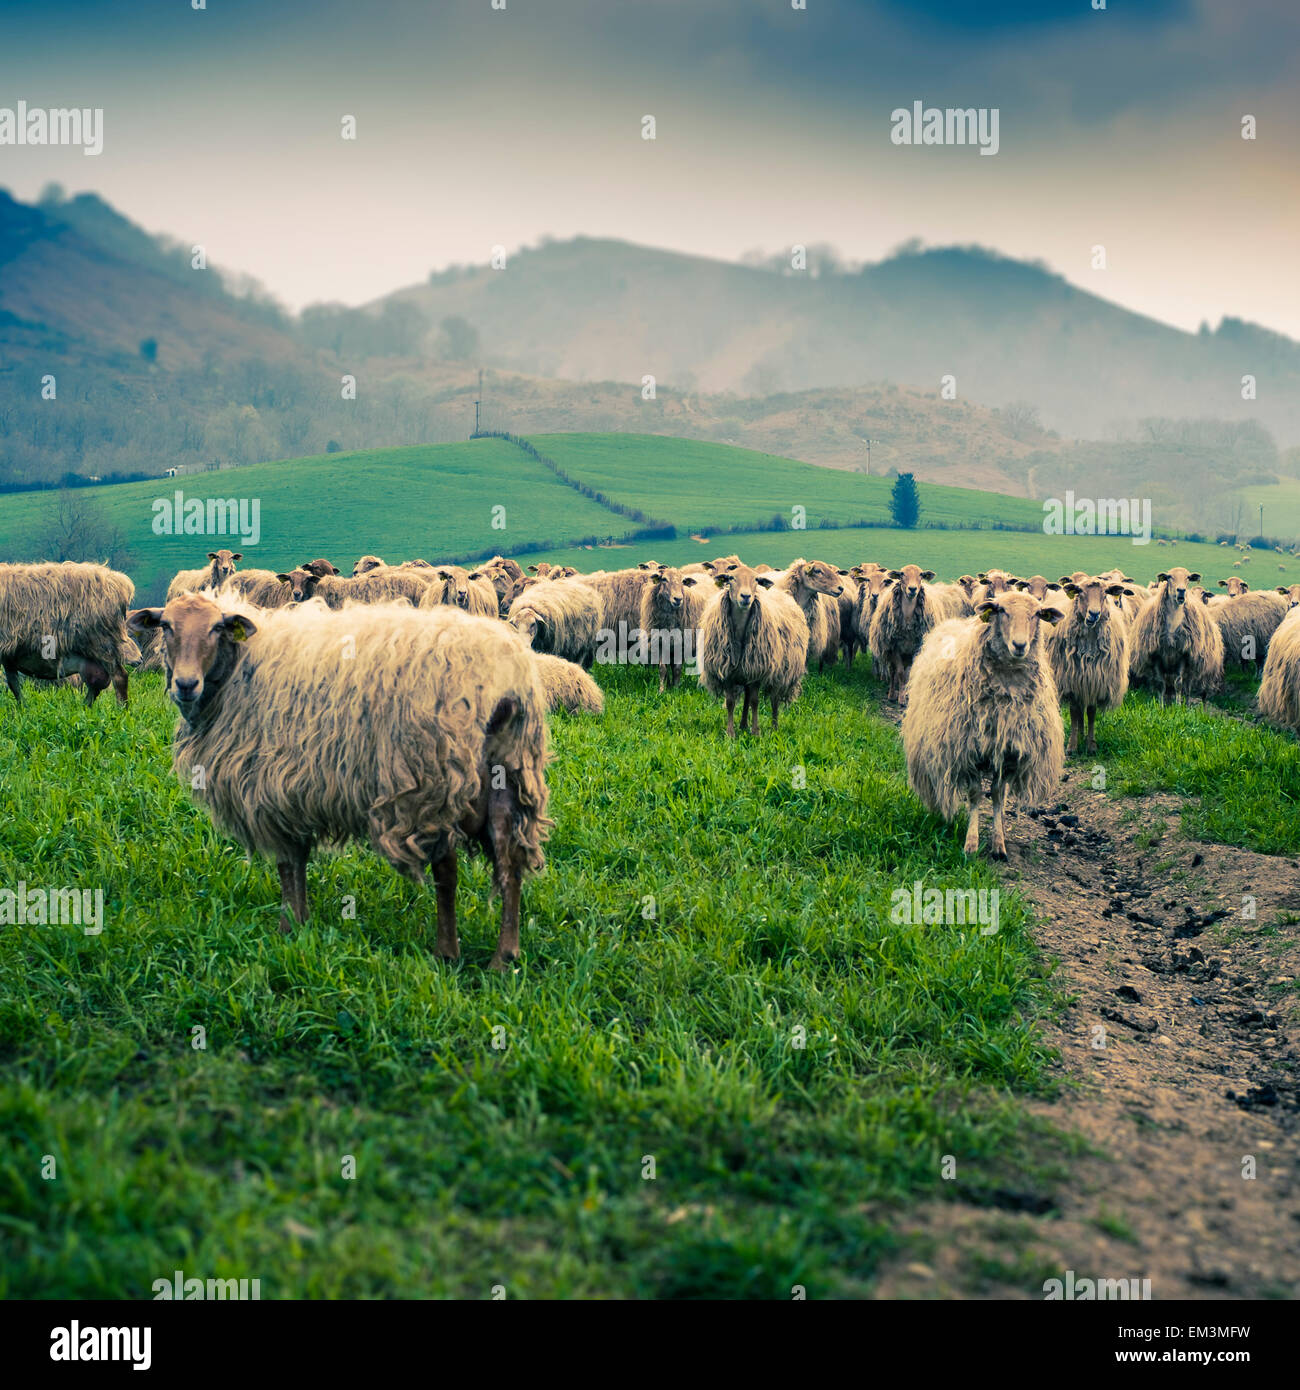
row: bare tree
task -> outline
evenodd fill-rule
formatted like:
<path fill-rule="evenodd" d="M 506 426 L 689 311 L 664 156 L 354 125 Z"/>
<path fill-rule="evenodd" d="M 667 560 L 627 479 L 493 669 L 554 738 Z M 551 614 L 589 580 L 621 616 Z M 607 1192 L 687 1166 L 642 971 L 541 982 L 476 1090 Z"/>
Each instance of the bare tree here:
<path fill-rule="evenodd" d="M 59 493 L 40 538 L 40 558 L 54 560 L 98 561 L 116 569 L 124 569 L 130 564 L 132 555 L 119 528 L 111 523 L 100 509 L 76 489 L 63 488 Z"/>

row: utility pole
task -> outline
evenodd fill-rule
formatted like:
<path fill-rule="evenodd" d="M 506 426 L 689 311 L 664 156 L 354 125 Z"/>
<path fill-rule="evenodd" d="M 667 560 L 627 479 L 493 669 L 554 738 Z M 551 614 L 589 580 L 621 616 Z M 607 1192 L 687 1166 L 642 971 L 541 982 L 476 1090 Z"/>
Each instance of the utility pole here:
<path fill-rule="evenodd" d="M 483 369 L 480 367 L 478 375 L 478 398 L 475 402 L 475 423 L 474 436 L 477 437 L 480 432 L 481 416 L 482 382 L 483 384 Z"/>
<path fill-rule="evenodd" d="M 866 449 L 866 474 L 870 476 L 870 456 L 872 444 L 879 441 L 864 436 L 861 440 Z"/>
<path fill-rule="evenodd" d="M 1262 540 L 1264 536 L 1264 518 L 1263 520 L 1264 509 L 1263 504 L 1260 504 L 1260 527 L 1259 534 Z"/>

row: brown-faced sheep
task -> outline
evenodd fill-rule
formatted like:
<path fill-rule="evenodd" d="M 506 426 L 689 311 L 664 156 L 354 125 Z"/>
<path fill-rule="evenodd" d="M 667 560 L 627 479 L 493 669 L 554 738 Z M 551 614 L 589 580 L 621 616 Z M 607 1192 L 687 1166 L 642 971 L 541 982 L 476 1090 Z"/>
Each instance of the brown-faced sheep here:
<path fill-rule="evenodd" d="M 692 664 L 695 658 L 698 633 L 707 594 L 700 579 L 695 575 L 684 576 L 674 567 L 660 567 L 650 574 L 643 590 L 639 619 L 639 627 L 648 645 L 648 661 L 659 668 L 659 689 L 661 693 L 679 683 L 685 666 Z"/>
<path fill-rule="evenodd" d="M 1259 710 L 1266 719 L 1300 733 L 1300 595 L 1273 634 L 1263 672 L 1257 698 Z"/>
<path fill-rule="evenodd" d="M 913 666 L 908 707 L 901 726 L 909 779 L 913 791 L 927 808 L 950 822 L 963 806 L 970 808 L 964 851 L 975 854 L 979 847 L 979 813 L 986 778 L 989 782 L 992 816 L 990 852 L 994 858 L 1006 858 L 1003 814 L 1008 791 L 1033 804 L 1055 795 L 1064 767 L 1064 733 L 1056 688 L 1042 639 L 1041 624 L 1058 621 L 1063 615 L 1058 607 L 1040 604 L 1027 593 L 1005 592 L 980 603 L 976 619 L 948 620 L 931 630 Z"/>
<path fill-rule="evenodd" d="M 837 567 L 836 571 L 844 588 L 838 599 L 840 623 L 839 628 L 840 649 L 847 669 L 851 669 L 854 656 L 860 647 L 856 620 L 859 586 L 850 570 Z"/>
<path fill-rule="evenodd" d="M 340 570 L 328 559 L 321 557 L 304 562 L 300 567 L 308 570 L 317 576 L 332 575 L 340 575 Z"/>
<path fill-rule="evenodd" d="M 1046 580 L 1044 576 L 1035 574 L 1028 579 L 1017 579 L 1012 586 L 1021 591 L 1030 593 L 1040 603 L 1047 601 L 1050 595 L 1059 595 L 1063 587 L 1060 582 Z"/>
<path fill-rule="evenodd" d="M 88 706 L 112 682 L 120 704 L 127 703 L 127 608 L 135 589 L 130 577 L 100 564 L 73 562 L 40 562 L 27 564 L 0 564 L 0 664 L 15 700 L 21 705 L 21 675 L 54 682 L 74 673 L 81 678 Z"/>
<path fill-rule="evenodd" d="M 869 633 L 869 646 L 878 669 L 889 681 L 888 698 L 905 703 L 908 674 L 913 661 L 928 633 L 938 622 L 952 615 L 937 610 L 937 606 L 927 595 L 926 582 L 934 577 L 933 571 L 923 571 L 915 564 L 907 564 L 903 569 L 890 571 L 887 577 L 889 582 L 876 607 Z"/>
<path fill-rule="evenodd" d="M 508 623 L 521 633 L 525 642 L 537 651 L 561 657 L 589 669 L 593 662 L 601 624 L 601 601 L 595 590 L 584 582 L 574 579 L 536 581 L 513 601 L 507 617 Z"/>
<path fill-rule="evenodd" d="M 418 606 L 427 608 L 445 604 L 458 607 L 472 615 L 494 618 L 499 616 L 497 592 L 487 577 L 472 578 L 464 568 L 457 566 L 440 566 L 429 571 L 430 579 Z"/>
<path fill-rule="evenodd" d="M 282 593 L 287 592 L 297 604 L 318 596 L 331 609 L 340 610 L 345 603 L 382 604 L 404 599 L 412 606 L 418 606 L 428 587 L 428 579 L 411 571 L 401 571 L 386 566 L 355 576 L 316 575 L 302 567 L 276 577 Z"/>
<path fill-rule="evenodd" d="M 354 565 L 352 576 L 357 577 L 369 572 L 387 567 L 385 561 L 377 555 L 367 554 L 359 558 Z"/>
<path fill-rule="evenodd" d="M 701 624 L 700 655 L 701 683 L 710 694 L 726 700 L 728 738 L 735 738 L 734 704 L 743 691 L 741 727 L 757 737 L 759 730 L 759 703 L 764 697 L 771 701 L 773 731 L 778 725 L 780 707 L 795 700 L 800 693 L 809 641 L 808 625 L 800 608 L 789 595 L 775 587 L 770 575 L 759 576 L 738 562 L 713 578 L 719 592 L 708 601 Z"/>
<path fill-rule="evenodd" d="M 459 953 L 455 907 L 458 844 L 479 844 L 491 858 L 503 903 L 501 933 L 491 965 L 499 969 L 517 956 L 521 877 L 543 866 L 542 843 L 548 831 L 544 699 L 535 662 L 516 634 L 497 622 L 473 618 L 451 607 L 418 611 L 405 604 L 363 606 L 338 613 L 312 602 L 297 609 L 250 613 L 225 609 L 203 595 L 185 595 L 163 607 L 132 613 L 133 630 L 162 629 L 166 649 L 167 689 L 181 716 L 174 743 L 174 770 L 220 827 L 249 849 L 274 858 L 282 885 L 281 930 L 307 919 L 306 863 L 315 842 L 366 841 L 398 871 L 419 884 L 431 866 L 437 889 L 437 956 L 453 960 Z"/>
<path fill-rule="evenodd" d="M 499 615 L 504 618 L 508 612 L 511 603 L 517 595 L 518 587 L 525 578 L 523 570 L 516 560 L 497 555 L 482 564 L 470 573 L 471 579 L 485 578 L 492 584 L 497 594 Z"/>
<path fill-rule="evenodd" d="M 870 651 L 869 642 L 870 626 L 882 595 L 886 593 L 890 583 L 888 571 L 873 561 L 853 568 L 851 574 L 859 586 L 854 618 L 854 623 L 859 648 L 864 651 Z M 884 674 L 877 669 L 877 675 Z"/>
<path fill-rule="evenodd" d="M 835 568 L 821 562 L 810 562 L 801 558 L 794 560 L 785 571 L 775 578 L 775 587 L 788 594 L 800 608 L 809 627 L 809 643 L 806 660 L 809 668 L 816 664 L 819 670 L 833 664 L 838 656 L 840 641 L 838 600 L 844 589 L 844 582 Z"/>
<path fill-rule="evenodd" d="M 534 658 L 542 684 L 548 711 L 563 709 L 572 714 L 581 713 L 604 714 L 604 696 L 599 686 L 589 673 L 577 664 L 549 654 L 535 653 Z"/>
<path fill-rule="evenodd" d="M 1283 598 L 1288 612 L 1292 609 L 1300 605 L 1300 583 L 1288 587 L 1280 586 L 1274 591 Z"/>
<path fill-rule="evenodd" d="M 179 571 L 170 581 L 167 591 L 168 599 L 183 592 L 216 590 L 236 572 L 238 561 L 242 560 L 242 554 L 223 549 L 215 552 L 208 552 L 209 564 L 205 567 Z"/>
<path fill-rule="evenodd" d="M 1223 668 L 1223 639 L 1205 604 L 1187 603 L 1189 585 L 1199 583 L 1200 575 L 1179 566 L 1158 576 L 1159 587 L 1154 600 L 1147 603 L 1130 627 L 1130 677 L 1150 684 L 1159 694 L 1164 705 L 1171 695 L 1181 704 L 1189 694 L 1203 698 L 1221 687 Z"/>
<path fill-rule="evenodd" d="M 1072 601 L 1065 620 L 1048 632 L 1046 646 L 1059 696 L 1070 709 L 1070 732 L 1067 753 L 1073 753 L 1078 749 L 1081 729 L 1086 715 L 1086 752 L 1096 752 L 1095 721 L 1097 711 L 1120 707 L 1127 693 L 1129 678 L 1128 621 L 1123 612 L 1107 599 L 1122 596 L 1121 585 L 1090 577 L 1079 584 L 1071 582 L 1063 590 Z"/>

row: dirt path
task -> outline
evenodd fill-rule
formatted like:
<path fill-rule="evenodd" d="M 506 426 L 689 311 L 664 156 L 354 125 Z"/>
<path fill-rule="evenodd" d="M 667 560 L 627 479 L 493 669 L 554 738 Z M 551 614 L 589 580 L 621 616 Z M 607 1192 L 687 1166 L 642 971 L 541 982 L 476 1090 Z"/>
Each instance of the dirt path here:
<path fill-rule="evenodd" d="M 1042 811 L 1022 808 L 1008 821 L 1009 879 L 1035 903 L 1041 925 L 1035 935 L 1047 955 L 1060 961 L 1055 983 L 1074 998 L 1065 1014 L 1044 1027 L 1047 1041 L 1061 1051 L 1062 1097 L 1029 1108 L 1054 1127 L 1082 1135 L 1096 1152 L 1071 1158 L 1049 1204 L 1007 1193 L 1002 1209 L 936 1202 L 902 1224 L 921 1239 L 921 1249 L 882 1273 L 880 1297 L 1042 1297 L 1045 1275 L 1151 1279 L 1151 1297 L 1300 1297 L 1300 1000 L 1294 988 L 1300 962 L 1300 861 L 1189 840 L 1180 834 L 1180 800 L 1163 796 L 1116 802 L 1090 788 L 1087 768 L 1070 767 L 1057 804 Z M 1245 897 L 1255 899 L 1255 920 L 1243 916 Z M 1249 1158 L 1258 1176 L 1242 1177 Z"/>

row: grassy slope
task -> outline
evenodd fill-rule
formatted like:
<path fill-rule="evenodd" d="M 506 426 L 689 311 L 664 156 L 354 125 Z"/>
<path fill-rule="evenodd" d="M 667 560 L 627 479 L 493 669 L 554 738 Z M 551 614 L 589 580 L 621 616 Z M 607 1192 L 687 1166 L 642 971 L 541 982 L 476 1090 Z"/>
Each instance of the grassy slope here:
<path fill-rule="evenodd" d="M 1300 480 L 1285 479 L 1276 484 L 1243 487 L 1235 494 L 1241 497 L 1245 505 L 1243 528 L 1246 535 L 1257 534 L 1259 521 L 1259 508 L 1263 505 L 1265 532 L 1268 536 L 1286 538 L 1300 538 Z"/>
<path fill-rule="evenodd" d="M 791 459 L 697 441 L 641 435 L 563 434 L 530 436 L 530 442 L 569 473 L 621 503 L 685 527 L 729 527 L 767 524 L 776 513 L 789 522 L 794 506 L 805 507 L 810 528 L 824 518 L 843 523 L 888 521 L 892 479 L 818 468 Z M 976 520 L 1040 526 L 1043 514 L 1041 504 L 1025 499 L 934 485 L 924 485 L 925 519 L 950 524 Z"/>
<path fill-rule="evenodd" d="M 126 716 L 105 700 L 87 713 L 69 691 L 44 691 L 0 719 L 0 761 L 17 771 L 0 788 L 0 882 L 104 887 L 109 926 L 97 939 L 64 927 L 7 927 L 0 936 L 0 1122 L 9 1140 L 0 1163 L 0 1294 L 138 1295 L 172 1271 L 261 1278 L 263 1295 L 485 1295 L 498 1282 L 513 1296 L 765 1295 L 861 1293 L 894 1237 L 871 1204 L 940 1191 L 940 1156 L 957 1155 L 963 1192 L 1047 1182 L 1041 1145 L 1008 1093 L 1042 1086 L 1042 1058 L 1030 1022 L 1045 997 L 1018 902 L 1004 897 L 999 935 L 889 924 L 890 889 L 903 884 L 995 885 L 987 865 L 965 866 L 955 837 L 905 794 L 895 733 L 861 711 L 867 683 L 863 670 L 810 678 L 806 695 L 777 737 L 725 746 L 719 707 L 694 688 L 661 699 L 639 671 L 602 672 L 611 700 L 604 721 L 555 719 L 550 867 L 525 893 L 524 969 L 503 980 L 483 971 L 496 931 L 481 862 L 461 878 L 466 964 L 449 971 L 429 959 L 431 900 L 359 850 L 312 863 L 315 923 L 291 940 L 275 932 L 275 872 L 220 839 L 165 772 L 171 722 L 156 677 L 139 680 Z M 41 1180 L 43 1154 L 57 1157 L 58 1180 Z M 356 895 L 358 921 L 339 919 L 346 894 Z M 356 1155 L 357 1179 L 339 1177 L 344 1154 Z M 206 1051 L 190 1046 L 194 1026 L 207 1029 Z"/>

